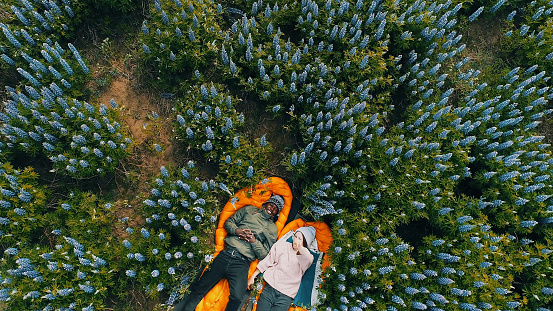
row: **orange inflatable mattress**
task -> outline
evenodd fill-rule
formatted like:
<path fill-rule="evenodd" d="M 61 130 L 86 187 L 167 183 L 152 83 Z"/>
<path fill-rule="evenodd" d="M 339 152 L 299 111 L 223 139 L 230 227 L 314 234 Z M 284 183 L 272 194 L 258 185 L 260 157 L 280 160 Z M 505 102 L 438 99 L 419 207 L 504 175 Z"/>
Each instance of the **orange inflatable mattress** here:
<path fill-rule="evenodd" d="M 227 234 L 223 226 L 226 220 L 239 209 L 248 205 L 252 205 L 261 208 L 262 204 L 274 194 L 281 195 L 284 199 L 284 206 L 280 212 L 278 219 L 275 223 L 279 232 L 279 236 L 288 218 L 293 198 L 291 189 L 283 179 L 276 177 L 270 177 L 268 182 L 257 184 L 250 196 L 247 192 L 253 189 L 248 188 L 241 190 L 234 195 L 239 200 L 233 204 L 230 199 L 224 207 L 221 213 L 215 235 L 216 243 L 216 250 L 214 256 L 218 255 L 220 251 L 224 249 L 224 239 Z M 200 302 L 196 308 L 196 311 L 221 311 L 225 310 L 229 294 L 228 281 L 224 278 L 212 288 Z M 251 276 L 257 267 L 258 259 L 251 263 L 248 276 Z"/>

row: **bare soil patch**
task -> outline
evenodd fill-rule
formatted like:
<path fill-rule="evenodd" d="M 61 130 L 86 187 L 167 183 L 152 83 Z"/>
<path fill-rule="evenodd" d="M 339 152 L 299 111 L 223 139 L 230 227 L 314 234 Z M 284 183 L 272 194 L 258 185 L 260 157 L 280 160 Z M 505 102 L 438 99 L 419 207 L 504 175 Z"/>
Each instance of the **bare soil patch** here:
<path fill-rule="evenodd" d="M 479 19 L 471 23 L 460 33 L 463 35 L 463 40 L 466 44 L 465 55 L 470 57 L 471 61 L 470 63 L 473 68 L 478 69 L 484 72 L 484 69 L 489 66 L 494 67 L 501 65 L 504 61 L 501 56 L 501 48 L 502 40 L 504 37 L 505 19 L 500 17 L 493 18 Z"/>
<path fill-rule="evenodd" d="M 163 107 L 168 105 L 167 100 L 155 98 L 153 95 L 140 92 L 134 88 L 132 80 L 126 77 L 121 76 L 114 80 L 111 84 L 101 95 L 98 99 L 98 104 L 102 104 L 109 105 L 110 100 L 114 99 L 117 103 L 129 135 L 132 140 L 132 152 L 130 160 L 127 164 L 137 169 L 145 176 L 151 177 L 158 173 L 161 166 L 166 166 L 175 165 L 174 153 L 174 149 L 171 142 L 172 137 L 171 122 L 171 116 L 166 114 Z M 162 152 L 156 151 L 153 144 L 159 144 L 162 148 Z M 128 167 L 123 170 L 127 171 Z"/>

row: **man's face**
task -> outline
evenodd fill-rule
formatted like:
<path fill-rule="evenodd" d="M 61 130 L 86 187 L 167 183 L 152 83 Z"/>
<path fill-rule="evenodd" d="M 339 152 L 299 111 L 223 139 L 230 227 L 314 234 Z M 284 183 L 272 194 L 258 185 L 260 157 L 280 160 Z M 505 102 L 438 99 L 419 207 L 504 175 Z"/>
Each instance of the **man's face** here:
<path fill-rule="evenodd" d="M 265 209 L 269 215 L 274 216 L 278 214 L 278 208 L 274 203 L 270 202 L 269 203 L 265 203 L 264 206 Z"/>

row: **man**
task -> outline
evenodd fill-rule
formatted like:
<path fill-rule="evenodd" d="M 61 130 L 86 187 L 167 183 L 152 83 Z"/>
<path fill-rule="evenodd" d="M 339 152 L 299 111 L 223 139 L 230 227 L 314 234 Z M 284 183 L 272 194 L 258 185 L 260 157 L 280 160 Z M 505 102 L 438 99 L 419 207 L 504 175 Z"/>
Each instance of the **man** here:
<path fill-rule="evenodd" d="M 242 207 L 226 220 L 224 227 L 227 232 L 225 239 L 225 247 L 213 261 L 210 267 L 190 286 L 191 290 L 189 296 L 175 307 L 174 311 L 193 311 L 205 295 L 225 276 L 228 280 L 230 293 L 226 311 L 235 311 L 239 308 L 247 291 L 248 271 L 251 262 L 256 259 L 263 259 L 276 241 L 278 236 L 278 230 L 274 222 L 275 217 L 284 206 L 284 199 L 279 195 L 273 195 L 263 204 L 261 209 L 250 205 Z"/>

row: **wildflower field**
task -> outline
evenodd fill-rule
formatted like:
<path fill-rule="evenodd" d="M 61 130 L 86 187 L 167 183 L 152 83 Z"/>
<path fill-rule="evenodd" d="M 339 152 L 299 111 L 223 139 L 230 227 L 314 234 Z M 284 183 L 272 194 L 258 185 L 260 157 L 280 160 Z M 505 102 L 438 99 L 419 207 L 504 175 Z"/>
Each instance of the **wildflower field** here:
<path fill-rule="evenodd" d="M 323 273 L 319 310 L 553 310 L 553 164 L 552 149 L 553 1 L 547 0 L 256 0 L 5 0 L 0 6 L 0 102 L 0 310 L 170 310 L 214 252 L 214 233 L 221 208 L 238 191 L 276 175 L 287 180 L 301 206 L 298 215 L 308 220 L 324 220 L 332 229 L 333 243 L 328 254 L 331 264 Z M 125 77 L 149 103 L 116 100 L 108 90 Z"/>

